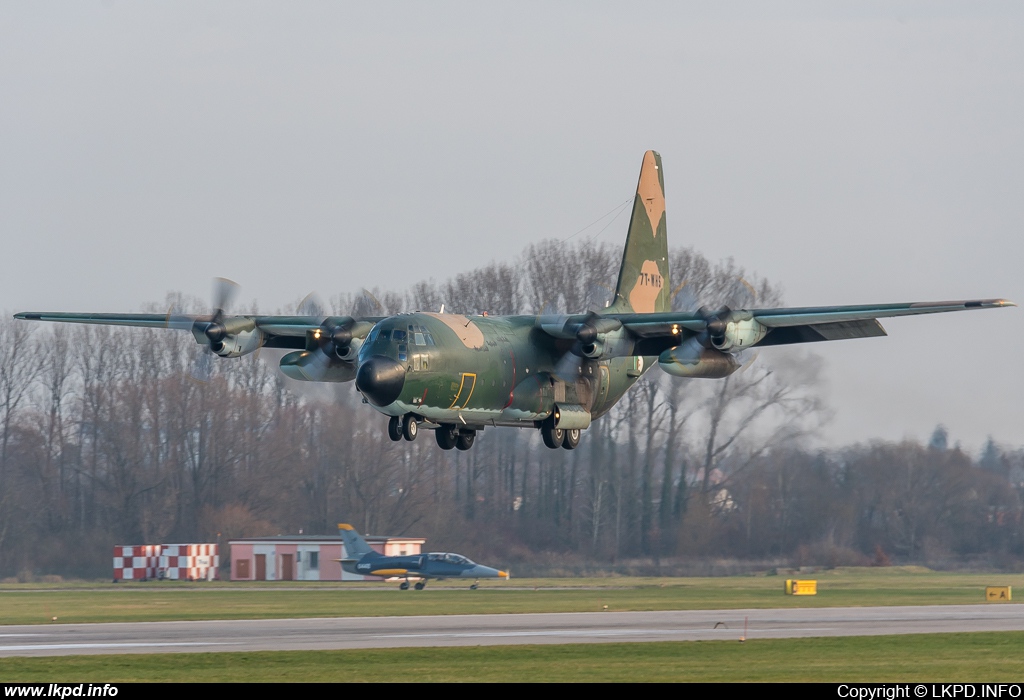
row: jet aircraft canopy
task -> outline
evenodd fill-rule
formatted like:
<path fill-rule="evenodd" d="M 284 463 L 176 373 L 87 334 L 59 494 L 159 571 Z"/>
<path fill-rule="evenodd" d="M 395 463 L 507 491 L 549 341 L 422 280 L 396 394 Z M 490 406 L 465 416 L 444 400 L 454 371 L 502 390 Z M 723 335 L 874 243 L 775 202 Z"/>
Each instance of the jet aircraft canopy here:
<path fill-rule="evenodd" d="M 475 562 L 461 555 L 453 553 L 428 553 L 427 556 L 428 561 L 443 562 L 452 564 L 469 565 L 475 565 Z"/>

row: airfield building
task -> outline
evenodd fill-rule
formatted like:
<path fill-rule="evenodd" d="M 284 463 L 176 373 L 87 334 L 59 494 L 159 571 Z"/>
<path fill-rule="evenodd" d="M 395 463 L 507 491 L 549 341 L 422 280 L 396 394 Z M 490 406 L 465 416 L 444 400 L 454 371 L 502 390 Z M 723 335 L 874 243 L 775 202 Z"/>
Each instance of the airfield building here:
<path fill-rule="evenodd" d="M 347 557 L 341 536 L 321 536 L 293 535 L 287 536 L 236 539 L 230 541 L 231 581 L 288 580 L 323 581 L 355 580 L 380 580 L 382 577 L 357 575 L 343 571 L 339 560 Z M 419 554 L 425 538 L 366 536 L 365 540 L 375 550 L 387 556 L 395 556 Z"/>

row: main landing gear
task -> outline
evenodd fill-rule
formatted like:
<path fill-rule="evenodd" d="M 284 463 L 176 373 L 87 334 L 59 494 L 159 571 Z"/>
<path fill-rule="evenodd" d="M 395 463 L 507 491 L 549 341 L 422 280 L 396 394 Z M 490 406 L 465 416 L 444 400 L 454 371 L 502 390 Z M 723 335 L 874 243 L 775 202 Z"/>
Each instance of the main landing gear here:
<path fill-rule="evenodd" d="M 541 432 L 544 443 L 548 448 L 555 449 L 560 447 L 570 450 L 575 449 L 580 443 L 582 432 L 580 429 L 562 429 L 556 428 L 553 420 L 549 417 L 541 427 Z"/>
<path fill-rule="evenodd" d="M 412 585 L 418 591 L 425 589 L 426 582 L 425 580 L 421 580 Z M 406 580 L 401 582 L 399 586 L 400 590 L 408 590 L 410 586 L 410 580 Z"/>
<path fill-rule="evenodd" d="M 444 450 L 450 450 L 454 448 L 464 451 L 471 449 L 475 441 L 476 431 L 471 429 L 460 429 L 453 425 L 442 424 L 435 431 L 435 438 L 439 447 Z"/>
<path fill-rule="evenodd" d="M 455 425 L 447 424 L 442 424 L 434 431 L 436 441 L 439 447 L 444 450 L 458 449 L 464 451 L 471 449 L 474 445 L 477 431 L 471 428 L 461 428 Z M 387 431 L 389 439 L 396 442 L 403 440 L 410 441 L 415 440 L 418 433 L 419 418 L 415 415 L 411 413 L 402 416 L 393 416 L 389 419 Z"/>

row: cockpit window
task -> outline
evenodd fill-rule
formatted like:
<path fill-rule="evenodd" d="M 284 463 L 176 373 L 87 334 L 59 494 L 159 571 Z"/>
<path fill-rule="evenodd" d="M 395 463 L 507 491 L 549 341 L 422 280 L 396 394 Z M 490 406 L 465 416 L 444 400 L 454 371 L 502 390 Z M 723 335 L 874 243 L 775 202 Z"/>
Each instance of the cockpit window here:
<path fill-rule="evenodd" d="M 428 553 L 427 556 L 428 560 L 448 563 L 452 564 L 473 565 L 474 563 L 466 557 L 453 553 L 445 553 L 435 552 L 433 553 Z"/>
<path fill-rule="evenodd" d="M 380 328 L 375 326 L 367 336 L 366 343 L 371 343 L 375 342 L 380 332 Z"/>
<path fill-rule="evenodd" d="M 405 342 L 407 338 L 407 332 L 403 330 L 395 329 L 392 334 L 392 337 L 395 342 Z"/>
<path fill-rule="evenodd" d="M 417 332 L 413 334 L 414 336 L 414 341 L 415 345 L 420 346 L 424 346 L 426 343 L 424 334 L 421 332 Z"/>
<path fill-rule="evenodd" d="M 380 340 L 387 341 L 390 339 L 391 332 L 389 329 L 385 329 L 380 332 Z"/>

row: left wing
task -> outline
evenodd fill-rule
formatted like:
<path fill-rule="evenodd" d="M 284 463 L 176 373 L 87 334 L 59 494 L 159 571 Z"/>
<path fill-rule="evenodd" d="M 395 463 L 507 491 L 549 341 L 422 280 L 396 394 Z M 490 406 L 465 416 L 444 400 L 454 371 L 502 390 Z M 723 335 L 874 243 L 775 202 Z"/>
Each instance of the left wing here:
<path fill-rule="evenodd" d="M 724 349 L 845 339 L 883 336 L 887 334 L 877 319 L 883 318 L 1015 306 L 1013 302 L 1003 299 L 989 299 L 871 305 L 808 307 L 738 310 L 723 309 L 716 312 L 698 312 L 621 315 L 617 317 L 626 329 L 642 339 L 657 340 L 679 339 L 685 332 L 698 333 L 706 330 L 718 341 L 715 345 Z"/>
<path fill-rule="evenodd" d="M 709 344 L 720 350 L 739 350 L 756 345 L 763 346 L 882 336 L 887 334 L 877 319 L 881 318 L 1017 306 L 1013 302 L 1003 299 L 990 299 L 847 306 L 836 306 L 735 310 L 725 308 L 714 311 L 704 309 L 694 312 L 628 313 L 596 314 L 538 318 L 536 326 L 554 338 L 583 337 L 588 326 L 598 334 L 621 326 L 635 341 L 629 354 L 652 356 L 679 345 L 689 338 L 705 333 L 709 336 Z"/>

